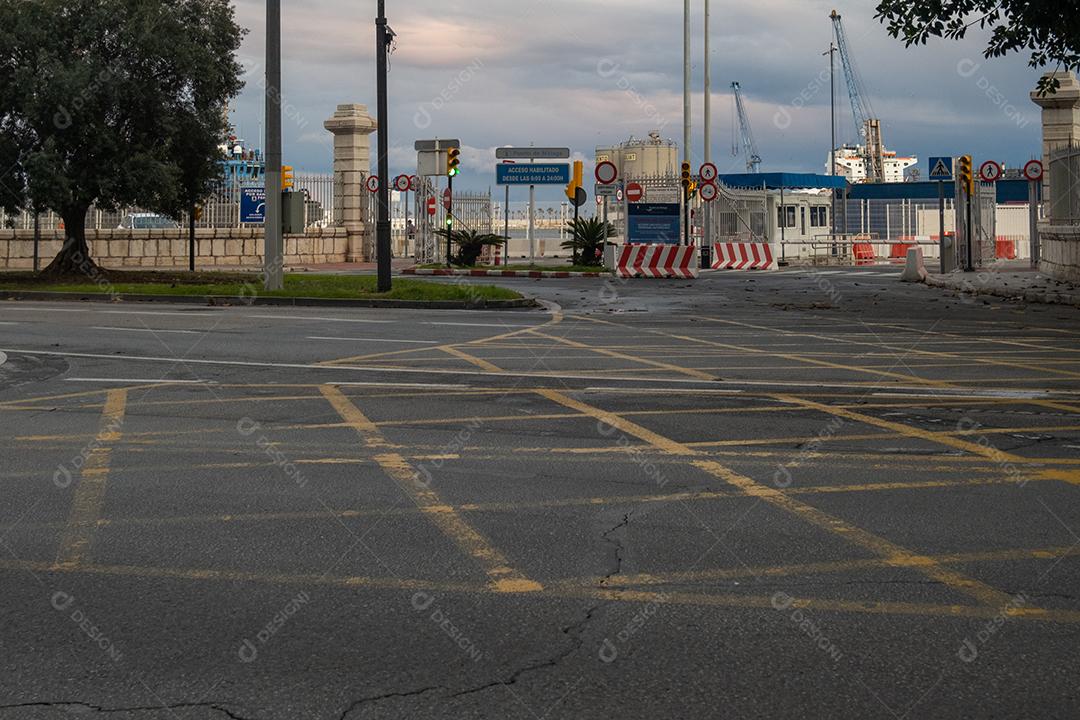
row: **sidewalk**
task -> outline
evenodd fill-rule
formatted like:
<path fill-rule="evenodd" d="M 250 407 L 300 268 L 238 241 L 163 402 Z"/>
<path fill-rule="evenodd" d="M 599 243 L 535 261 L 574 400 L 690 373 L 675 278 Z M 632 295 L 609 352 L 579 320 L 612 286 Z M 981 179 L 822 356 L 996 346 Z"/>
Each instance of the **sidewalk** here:
<path fill-rule="evenodd" d="M 1080 285 L 1057 280 L 1030 268 L 1021 268 L 1011 263 L 1006 267 L 985 269 L 973 272 L 931 273 L 925 281 L 930 286 L 948 289 L 967 294 L 986 295 L 1023 300 L 1027 302 L 1068 305 L 1080 307 Z"/>

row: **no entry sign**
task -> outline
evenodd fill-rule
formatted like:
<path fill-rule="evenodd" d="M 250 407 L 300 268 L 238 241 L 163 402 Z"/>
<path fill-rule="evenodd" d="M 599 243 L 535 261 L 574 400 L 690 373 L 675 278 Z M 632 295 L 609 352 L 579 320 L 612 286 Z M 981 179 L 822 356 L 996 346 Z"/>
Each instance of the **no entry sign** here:
<path fill-rule="evenodd" d="M 432 197 L 428 199 L 426 204 L 427 208 L 427 212 L 429 216 L 435 216 L 437 212 L 437 203 L 436 198 Z"/>
<path fill-rule="evenodd" d="M 634 203 L 642 201 L 645 195 L 643 186 L 635 182 L 627 184 L 626 191 L 626 196 L 628 201 Z"/>

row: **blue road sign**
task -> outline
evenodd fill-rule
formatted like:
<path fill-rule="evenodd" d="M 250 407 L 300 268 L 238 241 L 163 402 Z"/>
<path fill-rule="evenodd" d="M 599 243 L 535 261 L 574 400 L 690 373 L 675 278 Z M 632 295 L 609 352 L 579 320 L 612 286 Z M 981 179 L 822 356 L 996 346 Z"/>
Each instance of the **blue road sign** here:
<path fill-rule="evenodd" d="M 571 180 L 571 173 L 569 164 L 539 164 L 527 163 L 523 164 L 502 164 L 496 165 L 497 185 L 568 185 Z"/>
<path fill-rule="evenodd" d="M 953 158 L 949 157 L 930 157 L 929 160 L 930 169 L 929 180 L 951 180 L 953 176 Z"/>
<path fill-rule="evenodd" d="M 266 195 L 264 187 L 246 187 L 241 189 L 240 223 L 262 224 L 265 223 Z"/>
<path fill-rule="evenodd" d="M 679 244 L 681 237 L 681 206 L 677 203 L 630 203 L 628 212 L 629 230 L 629 243 L 658 243 Z"/>

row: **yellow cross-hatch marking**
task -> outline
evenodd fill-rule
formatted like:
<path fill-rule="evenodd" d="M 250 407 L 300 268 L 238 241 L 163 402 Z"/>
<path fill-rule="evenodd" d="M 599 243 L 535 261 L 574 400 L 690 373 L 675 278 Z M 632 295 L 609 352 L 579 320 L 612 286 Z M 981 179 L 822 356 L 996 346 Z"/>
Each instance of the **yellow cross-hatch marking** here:
<path fill-rule="evenodd" d="M 75 567 L 86 561 L 103 504 L 113 445 L 119 441 L 126 408 L 127 390 L 123 389 L 108 390 L 97 436 L 84 459 L 75 488 L 69 519 L 61 540 L 56 560 L 57 565 L 63 567 Z"/>
<path fill-rule="evenodd" d="M 777 489 L 760 484 L 712 460 L 696 460 L 693 465 L 739 489 L 748 496 L 755 497 L 874 553 L 884 558 L 888 564 L 913 568 L 931 578 L 975 598 L 982 603 L 999 607 L 1007 606 L 1011 599 L 1009 595 L 962 574 L 936 564 L 931 557 L 919 555 L 798 500 Z M 593 407 L 555 391 L 542 391 L 545 397 L 580 411 L 590 413 L 600 421 L 622 432 L 648 442 L 666 453 L 692 456 L 697 453 L 693 448 L 658 434 L 606 411 Z"/>
<path fill-rule="evenodd" d="M 421 511 L 447 536 L 481 565 L 490 579 L 493 588 L 499 592 L 525 592 L 542 590 L 541 585 L 510 566 L 508 560 L 465 520 L 455 508 L 445 503 L 417 471 L 398 453 L 392 451 L 392 447 L 373 422 L 369 419 L 334 385 L 321 386 L 322 393 L 338 413 L 360 436 L 368 448 L 376 452 L 373 458 L 383 470 L 416 504 Z"/>

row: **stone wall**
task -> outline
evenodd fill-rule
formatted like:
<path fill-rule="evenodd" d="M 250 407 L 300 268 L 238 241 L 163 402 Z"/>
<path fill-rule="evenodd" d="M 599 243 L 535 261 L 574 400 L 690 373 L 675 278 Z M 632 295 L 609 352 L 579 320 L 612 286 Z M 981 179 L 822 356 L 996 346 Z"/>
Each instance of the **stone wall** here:
<path fill-rule="evenodd" d="M 1080 283 L 1080 226 L 1065 226 L 1045 225 L 1040 227 L 1041 247 L 1040 271 L 1052 277 L 1062 280 Z"/>
<path fill-rule="evenodd" d="M 186 228 L 166 230 L 87 230 L 87 238 L 93 259 L 100 265 L 112 269 L 135 268 L 188 268 L 188 236 Z M 196 229 L 196 267 L 236 268 L 260 268 L 262 264 L 263 233 L 261 229 Z M 345 262 L 348 250 L 348 236 L 344 227 L 310 228 L 303 236 L 286 235 L 284 265 L 291 266 Z M 33 231 L 2 229 L 0 233 L 0 269 L 33 269 Z M 59 251 L 63 242 L 63 231 L 42 233 L 40 248 L 40 267 L 45 268 Z"/>

